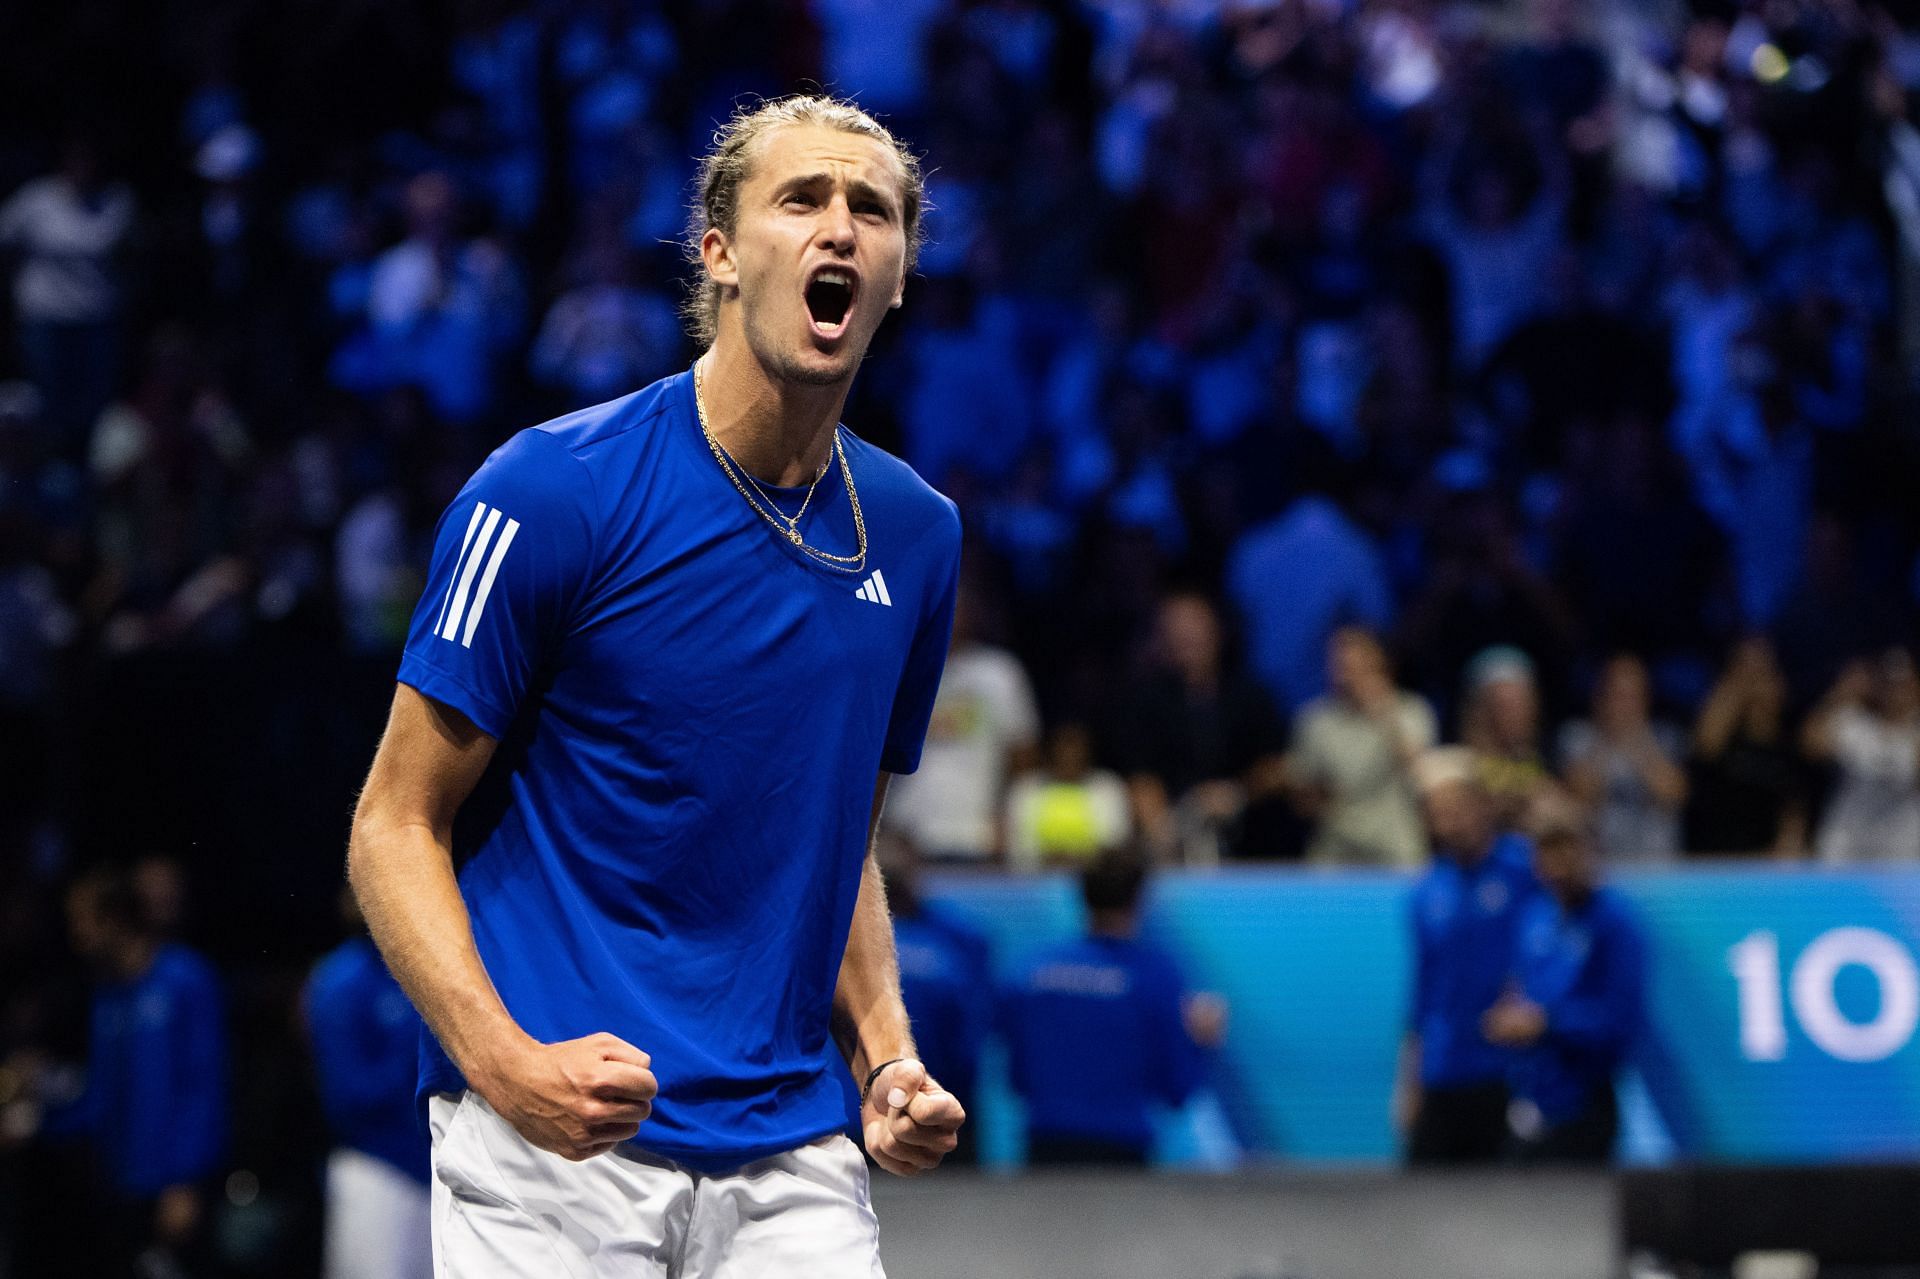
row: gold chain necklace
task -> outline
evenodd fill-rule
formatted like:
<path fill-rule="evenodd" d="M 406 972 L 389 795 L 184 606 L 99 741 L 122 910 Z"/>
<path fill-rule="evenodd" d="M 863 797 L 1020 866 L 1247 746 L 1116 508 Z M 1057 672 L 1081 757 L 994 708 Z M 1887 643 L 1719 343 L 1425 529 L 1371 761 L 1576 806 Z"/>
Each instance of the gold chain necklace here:
<path fill-rule="evenodd" d="M 817 562 L 836 571 L 854 574 L 863 571 L 868 545 L 863 513 L 837 426 L 833 440 L 833 458 L 837 458 L 848 496 L 857 536 L 857 550 L 853 556 L 835 555 L 806 543 L 796 525 L 832 459 L 821 467 L 798 511 L 790 518 L 780 511 L 754 478 L 737 465 L 712 433 L 708 422 L 703 393 L 703 361 L 696 361 L 694 368 L 695 397 L 698 422 L 706 441 L 716 460 L 742 497 L 782 538 Z M 752 491 L 757 489 L 766 500 L 765 505 Z"/>
<path fill-rule="evenodd" d="M 823 462 L 805 491 L 802 502 L 793 515 L 788 516 L 764 485 L 753 476 L 735 463 L 735 467 L 754 488 L 775 516 L 787 524 L 790 541 L 797 534 L 799 521 L 803 516 L 820 481 L 832 464 L 833 457 L 831 452 Z"/>

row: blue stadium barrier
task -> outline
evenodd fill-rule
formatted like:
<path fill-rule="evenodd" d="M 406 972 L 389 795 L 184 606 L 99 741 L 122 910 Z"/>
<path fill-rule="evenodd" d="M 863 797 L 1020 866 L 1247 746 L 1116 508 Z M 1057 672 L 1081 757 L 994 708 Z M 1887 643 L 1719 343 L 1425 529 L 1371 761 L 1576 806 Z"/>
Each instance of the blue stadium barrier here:
<path fill-rule="evenodd" d="M 1920 1158 L 1920 870 L 1846 870 L 1759 865 L 1621 874 L 1615 881 L 1641 911 L 1652 948 L 1647 1032 L 1622 1085 L 1624 1159 L 1640 1165 L 1682 1161 L 1821 1163 Z M 1160 875 L 1149 893 L 1145 932 L 1180 958 L 1194 987 L 1219 992 L 1232 1006 L 1228 1041 L 1216 1058 L 1211 1086 L 1184 1114 L 1166 1116 L 1155 1158 L 1179 1166 L 1224 1166 L 1244 1159 L 1383 1164 L 1397 1155 L 1388 1104 L 1410 985 L 1405 903 L 1413 881 L 1404 875 L 1236 868 Z M 949 872 L 928 875 L 924 895 L 970 918 L 990 937 L 1003 980 L 1040 944 L 1074 934 L 1084 923 L 1076 886 L 1070 877 L 992 878 Z M 976 1104 L 984 1163 L 1002 1167 L 1020 1162 L 1022 1120 L 996 1049 L 990 1050 Z"/>

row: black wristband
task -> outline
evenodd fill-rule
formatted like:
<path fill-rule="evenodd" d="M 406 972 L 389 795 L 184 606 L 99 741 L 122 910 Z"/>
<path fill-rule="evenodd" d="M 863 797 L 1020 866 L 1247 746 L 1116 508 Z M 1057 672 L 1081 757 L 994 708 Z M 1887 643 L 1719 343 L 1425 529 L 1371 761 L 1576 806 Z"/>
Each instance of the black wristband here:
<path fill-rule="evenodd" d="M 861 1090 L 861 1102 L 863 1106 L 868 1100 L 870 1092 L 880 1073 L 889 1066 L 910 1059 L 902 1057 L 888 1060 L 875 1067 L 868 1075 Z"/>

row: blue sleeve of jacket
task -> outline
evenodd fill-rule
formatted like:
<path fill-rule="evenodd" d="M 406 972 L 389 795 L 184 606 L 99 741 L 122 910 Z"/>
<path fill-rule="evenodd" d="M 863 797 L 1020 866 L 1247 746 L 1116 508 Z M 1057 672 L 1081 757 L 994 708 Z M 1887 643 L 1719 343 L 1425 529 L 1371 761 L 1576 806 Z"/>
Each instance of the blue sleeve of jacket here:
<path fill-rule="evenodd" d="M 330 1117 L 337 1123 L 351 1122 L 355 1117 L 380 1117 L 389 1109 L 396 1093 L 410 1093 L 417 1070 L 414 1052 L 395 1054 L 392 1039 L 371 1023 L 373 1002 L 385 992 L 375 983 L 346 980 L 323 964 L 310 979 L 303 1003 L 319 1089 Z"/>
<path fill-rule="evenodd" d="M 1204 1079 L 1206 1064 L 1205 1052 L 1188 1033 L 1183 1006 L 1185 993 L 1183 980 L 1169 960 L 1155 963 L 1153 978 L 1142 994 L 1150 1001 L 1148 1024 L 1154 1028 L 1153 1039 L 1156 1048 L 1156 1080 L 1158 1096 L 1169 1106 L 1178 1107 L 1184 1104 Z"/>
<path fill-rule="evenodd" d="M 1646 970 L 1645 940 L 1637 922 L 1622 909 L 1609 914 L 1604 928 L 1597 931 L 1591 963 L 1597 971 L 1597 980 L 1577 985 L 1578 992 L 1545 1005 L 1548 1039 L 1587 1052 L 1621 1054 L 1631 1046 L 1641 1024 Z"/>
<path fill-rule="evenodd" d="M 992 1015 L 998 1032 L 1006 1048 L 1009 1089 L 1030 1104 L 1035 1097 L 1037 1080 L 1033 1076 L 1033 1055 L 1025 1028 L 1028 997 L 1022 979 L 997 988 Z"/>
<path fill-rule="evenodd" d="M 181 1039 L 179 1060 L 184 1064 L 183 1077 L 176 1080 L 172 1100 L 174 1140 L 169 1161 L 167 1185 L 196 1181 L 217 1171 L 226 1154 L 228 1134 L 228 1050 L 222 993 L 217 979 L 210 970 L 195 970 L 181 988 L 182 1009 L 174 1033 Z"/>

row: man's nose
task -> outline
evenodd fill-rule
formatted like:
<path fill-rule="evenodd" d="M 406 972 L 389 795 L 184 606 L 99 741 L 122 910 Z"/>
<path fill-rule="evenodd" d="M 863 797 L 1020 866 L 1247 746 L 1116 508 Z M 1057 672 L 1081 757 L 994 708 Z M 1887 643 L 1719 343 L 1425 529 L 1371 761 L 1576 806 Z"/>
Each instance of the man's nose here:
<path fill-rule="evenodd" d="M 854 249 L 856 225 L 849 205 L 843 196 L 836 195 L 826 206 L 823 213 L 819 235 L 822 246 L 841 253 L 849 253 Z"/>

